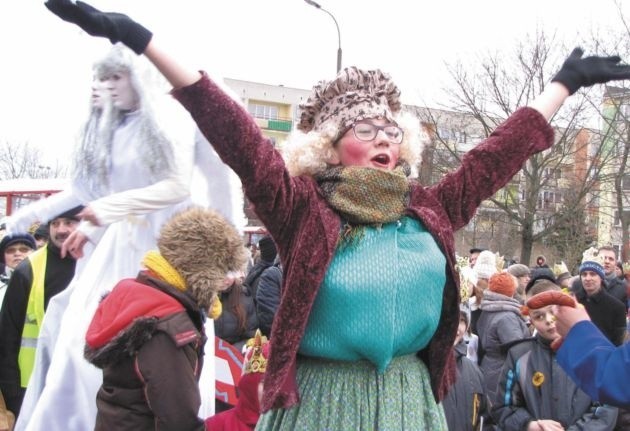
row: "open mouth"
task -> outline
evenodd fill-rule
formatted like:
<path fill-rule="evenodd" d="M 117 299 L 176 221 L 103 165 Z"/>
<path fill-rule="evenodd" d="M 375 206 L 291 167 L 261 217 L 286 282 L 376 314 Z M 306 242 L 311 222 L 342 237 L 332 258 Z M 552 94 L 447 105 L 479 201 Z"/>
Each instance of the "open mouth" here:
<path fill-rule="evenodd" d="M 390 157 L 386 154 L 379 154 L 371 159 L 371 161 L 377 164 L 385 167 L 389 166 L 390 161 Z"/>

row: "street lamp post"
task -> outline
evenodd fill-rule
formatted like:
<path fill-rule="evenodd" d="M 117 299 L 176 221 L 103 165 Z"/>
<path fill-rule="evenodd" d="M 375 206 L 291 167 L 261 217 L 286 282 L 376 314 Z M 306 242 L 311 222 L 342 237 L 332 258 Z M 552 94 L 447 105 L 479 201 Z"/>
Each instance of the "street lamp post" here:
<path fill-rule="evenodd" d="M 324 12 L 330 16 L 333 20 L 337 29 L 338 37 L 337 63 L 337 74 L 341 70 L 342 60 L 342 52 L 339 26 L 335 18 L 332 13 L 325 9 L 321 7 L 321 5 L 316 2 L 312 0 L 305 0 L 306 3 Z"/>

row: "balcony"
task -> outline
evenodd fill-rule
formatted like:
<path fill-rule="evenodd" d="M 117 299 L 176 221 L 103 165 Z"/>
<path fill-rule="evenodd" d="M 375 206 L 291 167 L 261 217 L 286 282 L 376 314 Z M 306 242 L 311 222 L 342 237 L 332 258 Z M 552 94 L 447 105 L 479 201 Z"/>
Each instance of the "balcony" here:
<path fill-rule="evenodd" d="M 292 129 L 293 121 L 287 118 L 263 118 L 254 116 L 255 120 L 258 126 L 262 129 L 289 133 Z"/>

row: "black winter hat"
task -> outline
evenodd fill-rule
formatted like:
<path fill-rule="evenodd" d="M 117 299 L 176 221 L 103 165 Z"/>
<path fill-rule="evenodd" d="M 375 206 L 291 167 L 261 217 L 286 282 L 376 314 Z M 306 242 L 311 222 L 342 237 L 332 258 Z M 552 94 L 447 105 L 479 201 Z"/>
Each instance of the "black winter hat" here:
<path fill-rule="evenodd" d="M 43 238 L 47 240 L 49 239 L 49 228 L 48 224 L 43 224 L 42 222 L 33 233 L 33 235 L 37 240 L 38 236 L 39 238 Z"/>
<path fill-rule="evenodd" d="M 48 224 L 54 220 L 60 218 L 65 218 L 72 219 L 78 221 L 80 221 L 77 215 L 84 209 L 84 205 L 80 205 L 73 208 L 67 210 L 51 218 L 48 222 Z"/>
<path fill-rule="evenodd" d="M 537 281 L 542 280 L 546 280 L 550 281 L 556 285 L 556 278 L 553 272 L 550 268 L 541 267 L 532 269 L 531 274 L 531 278 L 525 288 L 525 291 L 527 294 Z"/>
<path fill-rule="evenodd" d="M 277 252 L 275 244 L 271 236 L 267 235 L 259 240 L 258 245 L 260 252 L 260 256 L 263 261 L 268 262 L 274 262 Z"/>
<path fill-rule="evenodd" d="M 28 246 L 35 251 L 36 247 L 36 243 L 32 235 L 25 233 L 20 234 L 5 235 L 0 242 L 0 263 L 5 263 L 4 254 L 6 249 L 10 246 L 17 243 L 22 243 Z"/>

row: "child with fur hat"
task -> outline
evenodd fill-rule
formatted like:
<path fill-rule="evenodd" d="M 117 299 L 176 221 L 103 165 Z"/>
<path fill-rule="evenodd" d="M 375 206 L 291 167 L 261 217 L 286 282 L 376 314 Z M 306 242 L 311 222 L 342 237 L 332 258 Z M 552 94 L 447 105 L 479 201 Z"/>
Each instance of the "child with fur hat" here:
<path fill-rule="evenodd" d="M 488 289 L 484 292 L 484 296 L 480 306 L 481 314 L 477 326 L 480 348 L 480 367 L 484 375 L 487 392 L 491 400 L 495 396 L 501 367 L 505 359 L 505 354 L 503 348 L 506 344 L 529 337 L 530 333 L 525 320 L 521 314 L 521 304 L 514 297 L 518 283 L 515 277 L 507 272 L 501 272 L 490 276 Z"/>
<path fill-rule="evenodd" d="M 230 274 L 245 270 L 247 255 L 238 231 L 215 211 L 191 208 L 172 217 L 162 228 L 158 240 L 158 250 L 146 253 L 143 263 L 147 268 L 134 279 L 122 279 L 99 305 L 89 326 L 86 336 L 85 358 L 103 371 L 103 383 L 95 399 L 98 408 L 95 430 L 152 430 L 156 428 L 172 430 L 205 430 L 204 423 L 198 416 L 201 400 L 197 385 L 203 364 L 203 348 L 206 341 L 203 321 L 219 291 L 223 289 Z"/>
<path fill-rule="evenodd" d="M 246 194 L 276 243 L 284 268 L 282 296 L 271 333 L 271 353 L 265 378 L 261 420 L 257 429 L 420 429 L 443 430 L 447 427 L 440 402 L 454 379 L 453 342 L 459 319 L 459 277 L 455 269 L 454 231 L 467 225 L 480 203 L 508 183 L 529 157 L 552 146 L 554 132 L 547 122 L 567 97 L 581 87 L 597 82 L 590 78 L 595 70 L 598 82 L 630 76 L 630 68 L 599 57 L 581 58 L 582 50 L 575 50 L 542 96 L 514 114 L 489 137 L 464 156 L 460 167 L 431 187 L 422 186 L 414 176 L 425 136 L 417 131 L 418 119 L 404 119 L 399 88 L 385 72 L 349 67 L 341 71 L 334 79 L 318 83 L 303 106 L 297 129 L 286 145 L 286 160 L 263 135 L 251 115 L 202 72 L 178 64 L 153 41 L 151 32 L 125 15 L 101 12 L 82 2 L 48 0 L 47 5 L 56 15 L 87 30 L 89 34 L 120 40 L 151 60 L 175 88 L 172 94 L 186 107 L 219 155 L 241 178 Z M 493 172 L 486 177 L 478 172 Z"/>

